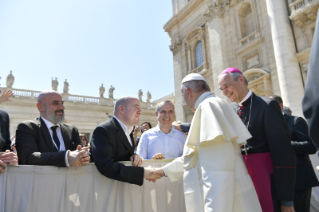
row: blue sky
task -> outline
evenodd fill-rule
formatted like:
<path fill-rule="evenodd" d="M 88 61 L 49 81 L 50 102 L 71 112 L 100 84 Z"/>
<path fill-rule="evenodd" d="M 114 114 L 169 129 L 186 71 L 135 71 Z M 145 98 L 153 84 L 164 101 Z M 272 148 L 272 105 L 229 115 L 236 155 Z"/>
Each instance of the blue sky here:
<path fill-rule="evenodd" d="M 146 91 L 150 91 L 154 100 L 172 93 L 174 89 L 173 58 L 169 49 L 170 41 L 168 34 L 164 31 L 163 26 L 172 16 L 172 6 L 170 0 L 124 0 L 118 1 L 101 0 L 0 0 L 0 65 L 1 87 L 5 85 L 7 76 L 11 69 L 15 77 L 14 88 L 34 90 L 42 90 L 51 89 L 51 77 L 57 77 L 59 82 L 58 91 L 63 92 L 63 83 L 66 78 L 69 83 L 69 94 L 95 96 L 99 96 L 99 87 L 103 83 L 106 90 L 112 85 L 117 89 L 113 92 L 115 98 L 125 95 L 137 96 L 139 88 L 143 90 L 144 94 L 143 99 L 146 100 Z"/>

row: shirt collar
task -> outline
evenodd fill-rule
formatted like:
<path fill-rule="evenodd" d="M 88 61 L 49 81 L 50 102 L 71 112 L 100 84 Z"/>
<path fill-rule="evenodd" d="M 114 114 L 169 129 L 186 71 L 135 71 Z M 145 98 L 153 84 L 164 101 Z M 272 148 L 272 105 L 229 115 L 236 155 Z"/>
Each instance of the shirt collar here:
<path fill-rule="evenodd" d="M 122 128 L 125 133 L 126 134 L 130 134 L 132 132 L 133 128 L 133 126 L 129 127 L 129 128 L 123 123 L 114 115 L 113 117 L 118 121 Z"/>
<path fill-rule="evenodd" d="M 252 95 L 252 91 L 250 89 L 249 91 L 245 97 L 242 101 L 238 103 L 238 106 L 241 107 L 244 102 Z"/>
<path fill-rule="evenodd" d="M 153 129 L 158 133 L 161 133 L 167 135 L 173 134 L 175 131 L 175 127 L 174 129 L 173 124 L 171 130 L 168 134 L 163 133 L 160 129 L 158 125 Z"/>
<path fill-rule="evenodd" d="M 206 92 L 205 92 L 196 100 L 195 105 L 195 107 L 194 105 L 195 109 L 197 109 L 200 103 L 210 95 L 216 96 L 212 93 L 213 92 L 208 91 Z"/>
<path fill-rule="evenodd" d="M 48 129 L 51 129 L 52 126 L 56 126 L 60 127 L 60 124 L 54 124 L 46 119 L 44 117 L 40 116 L 46 125 Z"/>

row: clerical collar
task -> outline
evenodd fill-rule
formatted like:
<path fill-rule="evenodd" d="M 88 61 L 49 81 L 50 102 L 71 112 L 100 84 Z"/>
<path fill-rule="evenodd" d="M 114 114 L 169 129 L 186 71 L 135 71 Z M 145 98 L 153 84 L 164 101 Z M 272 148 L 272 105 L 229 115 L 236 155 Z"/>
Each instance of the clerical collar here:
<path fill-rule="evenodd" d="M 196 110 L 197 109 L 200 103 L 205 99 L 210 96 L 216 97 L 215 96 L 212 92 L 208 91 L 206 92 L 204 92 L 196 101 L 194 106 Z"/>
<path fill-rule="evenodd" d="M 250 89 L 249 91 L 243 100 L 240 102 L 238 104 L 239 107 L 243 106 L 243 103 L 252 95 L 252 91 Z"/>

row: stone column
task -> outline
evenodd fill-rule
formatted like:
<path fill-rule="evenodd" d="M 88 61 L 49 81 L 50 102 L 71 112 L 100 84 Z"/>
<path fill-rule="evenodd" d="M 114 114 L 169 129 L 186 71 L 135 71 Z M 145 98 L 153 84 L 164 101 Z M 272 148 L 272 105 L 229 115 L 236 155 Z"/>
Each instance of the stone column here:
<path fill-rule="evenodd" d="M 206 44 L 204 36 L 202 39 L 203 54 L 204 65 L 204 69 L 207 69 L 207 64 L 206 49 Z"/>
<path fill-rule="evenodd" d="M 221 17 L 215 16 L 211 21 L 207 23 L 208 25 L 208 29 L 210 52 L 211 57 L 210 66 L 212 70 L 212 74 L 214 83 L 213 91 L 217 96 L 222 98 L 225 99 L 222 93 L 219 88 L 217 76 L 226 68 L 227 68 L 227 57 L 226 59 L 224 40 L 225 40 L 224 36 L 225 36 L 223 20 Z"/>
<path fill-rule="evenodd" d="M 192 70 L 192 66 L 191 55 L 191 48 L 188 44 L 187 46 L 188 54 L 188 63 L 189 67 L 188 72 Z"/>
<path fill-rule="evenodd" d="M 270 0 L 266 0 L 268 15 L 271 28 L 271 32 L 274 51 L 275 56 L 280 89 L 281 91 L 281 96 L 283 100 L 284 104 L 292 109 L 294 115 L 302 116 L 301 102 L 304 95 L 304 88 L 302 82 L 300 70 L 297 58 L 295 56 L 296 51 L 291 27 L 287 9 L 286 1 Z"/>

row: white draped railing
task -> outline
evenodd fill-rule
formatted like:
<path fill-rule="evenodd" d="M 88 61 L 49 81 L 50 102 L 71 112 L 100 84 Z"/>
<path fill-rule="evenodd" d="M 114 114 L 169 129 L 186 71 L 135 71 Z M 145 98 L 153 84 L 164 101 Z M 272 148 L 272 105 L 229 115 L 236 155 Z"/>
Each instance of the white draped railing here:
<path fill-rule="evenodd" d="M 71 212 L 76 211 L 91 212 L 177 212 L 181 212 L 185 211 L 185 205 L 183 191 L 183 186 L 181 181 L 171 183 L 168 178 L 162 178 L 155 183 L 144 180 L 143 186 L 138 186 L 109 179 L 99 173 L 94 164 L 81 167 L 62 168 L 50 166 L 26 166 L 8 167 L 4 174 L 0 174 L 0 212 L 56 212 L 60 211 Z M 143 166 L 161 167 L 170 160 L 161 162 L 150 160 L 144 162 Z M 129 165 L 130 161 L 123 164 Z"/>
<path fill-rule="evenodd" d="M 0 174 L 0 212 L 58 212 L 56 211 L 67 212 L 123 212 L 181 212 L 186 211 L 185 206 L 182 181 L 171 183 L 168 178 L 163 178 L 154 183 L 144 180 L 143 186 L 139 186 L 108 179 L 99 173 L 94 164 L 90 164 L 79 168 L 62 168 L 50 166 L 24 166 L 8 167 L 4 174 Z M 319 212 L 319 188 L 314 186 L 311 199 L 311 212 Z M 158 161 L 152 160 L 144 161 L 143 166 L 161 167 L 171 160 Z M 317 155 L 312 155 L 311 159 L 314 166 L 319 165 L 319 159 Z M 316 170 L 317 177 L 319 175 L 319 171 Z M 129 165 L 130 161 L 123 164 Z"/>

